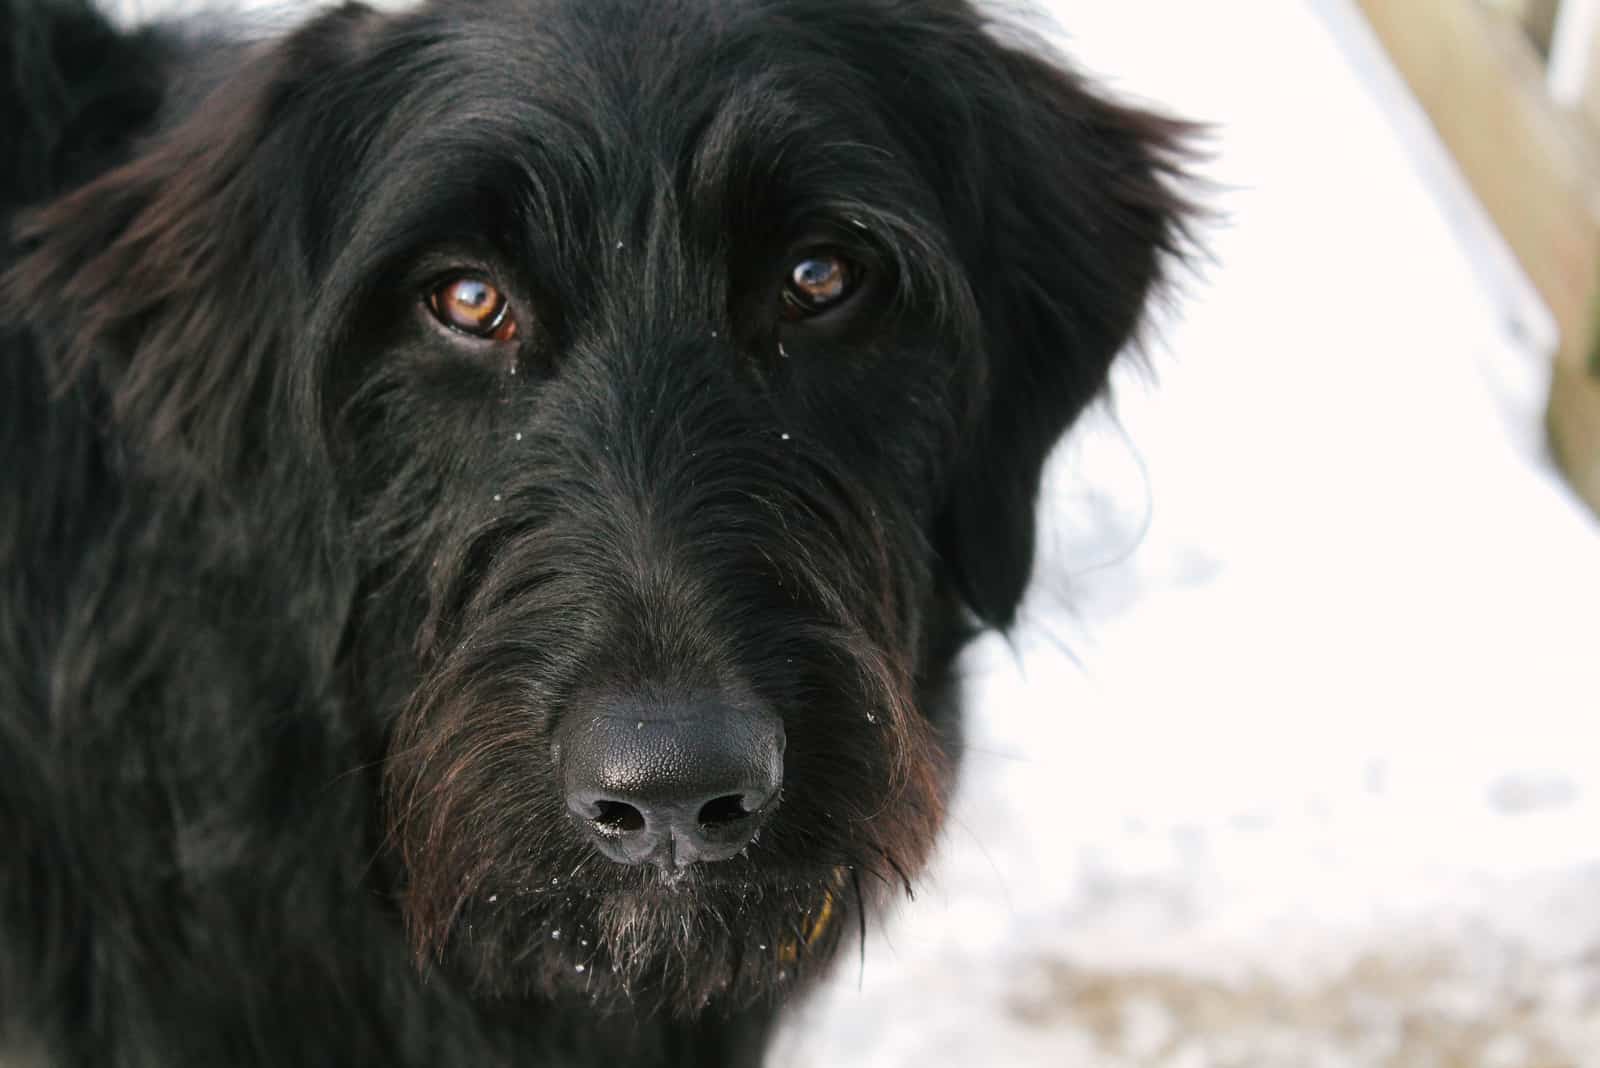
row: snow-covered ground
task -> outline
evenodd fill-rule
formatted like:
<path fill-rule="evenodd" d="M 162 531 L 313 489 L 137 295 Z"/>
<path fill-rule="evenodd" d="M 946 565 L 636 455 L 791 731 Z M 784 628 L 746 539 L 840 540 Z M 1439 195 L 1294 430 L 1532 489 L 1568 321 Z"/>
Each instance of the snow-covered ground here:
<path fill-rule="evenodd" d="M 1061 451 L 1052 469 L 1038 582 L 1013 646 L 987 640 L 967 661 L 974 712 L 961 794 L 938 862 L 910 903 L 790 1026 L 771 1057 L 772 1068 L 1047 1066 L 1054 1068 L 1539 1068 L 1600 1063 L 1600 702 L 1600 529 L 1555 479 L 1539 443 L 1544 367 L 1533 351 L 1548 328 L 1463 230 L 1462 204 L 1440 183 L 1416 116 L 1372 94 L 1374 66 L 1328 25 L 1350 26 L 1348 0 L 1053 0 L 1067 52 L 1126 93 L 1211 124 L 1208 200 L 1221 216 L 1205 232 L 1213 259 L 1163 318 L 1147 361 Z M 194 0 L 125 0 L 144 14 L 198 5 Z"/>
<path fill-rule="evenodd" d="M 1120 378 L 1114 400 L 1059 452 L 1043 521 L 1048 552 L 1014 648 L 990 640 L 969 659 L 973 719 L 962 791 L 940 857 L 919 895 L 788 1029 L 771 1065 L 890 1066 L 1547 1068 L 1600 1063 L 1600 527 L 1555 478 L 1540 444 L 1544 365 L 1528 342 L 1548 329 L 1475 243 L 1414 119 L 1373 92 L 1373 68 L 1338 1 L 1055 0 L 1066 51 L 1126 93 L 1214 125 L 1206 174 L 1222 217 L 1205 234 L 1216 261 L 1186 285 L 1145 362 Z"/>

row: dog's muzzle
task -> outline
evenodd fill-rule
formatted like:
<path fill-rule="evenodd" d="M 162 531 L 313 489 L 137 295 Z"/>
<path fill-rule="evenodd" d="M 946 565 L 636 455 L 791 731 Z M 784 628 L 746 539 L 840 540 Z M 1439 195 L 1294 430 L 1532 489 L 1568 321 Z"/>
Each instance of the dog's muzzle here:
<path fill-rule="evenodd" d="M 777 803 L 783 772 L 784 733 L 780 719 L 765 709 L 738 708 L 719 700 L 666 701 L 612 700 L 567 715 L 556 733 L 556 755 L 567 807 L 584 834 L 606 857 L 621 864 L 654 864 L 670 873 L 697 863 L 730 859 L 747 847 Z"/>

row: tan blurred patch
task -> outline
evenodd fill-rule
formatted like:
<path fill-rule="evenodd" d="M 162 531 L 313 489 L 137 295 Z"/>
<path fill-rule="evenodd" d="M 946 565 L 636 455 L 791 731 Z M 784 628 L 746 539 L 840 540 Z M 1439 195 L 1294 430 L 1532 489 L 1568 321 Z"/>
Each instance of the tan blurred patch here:
<path fill-rule="evenodd" d="M 1106 1068 L 1281 1068 L 1285 1065 L 1330 1065 L 1381 1068 L 1574 1068 L 1593 1063 L 1594 1040 L 1600 1032 L 1600 976 L 1588 975 L 1581 998 L 1558 994 L 1556 986 L 1572 987 L 1573 974 L 1516 977 L 1509 986 L 1467 970 L 1445 953 L 1416 958 L 1367 955 L 1335 978 L 1293 985 L 1257 977 L 1236 983 L 1167 971 L 1102 972 L 1077 968 L 1058 961 L 1043 961 L 1012 994 L 1008 1007 L 1020 1021 L 1036 1027 L 1087 1032 L 1107 1059 Z"/>

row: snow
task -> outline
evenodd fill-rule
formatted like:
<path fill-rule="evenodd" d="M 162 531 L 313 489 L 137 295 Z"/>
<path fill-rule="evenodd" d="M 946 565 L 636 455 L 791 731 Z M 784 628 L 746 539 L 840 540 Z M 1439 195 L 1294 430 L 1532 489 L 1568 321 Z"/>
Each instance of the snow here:
<path fill-rule="evenodd" d="M 1014 647 L 986 639 L 967 662 L 972 717 L 964 778 L 949 831 L 921 894 L 868 942 L 864 973 L 848 967 L 790 1025 L 768 1063 L 787 1066 L 1371 1066 L 1579 1064 L 1600 1047 L 1600 751 L 1587 727 L 1600 708 L 1600 528 L 1553 474 L 1540 435 L 1548 324 L 1482 237 L 1417 118 L 1384 96 L 1347 8 L 1333 2 L 1211 5 L 1172 0 L 1056 0 L 1066 51 L 1125 93 L 1213 125 L 1204 172 L 1218 216 L 1204 233 L 1213 258 L 1160 319 L 1143 368 L 1130 364 L 1107 404 L 1053 458 L 1041 530 L 1046 550 Z"/>

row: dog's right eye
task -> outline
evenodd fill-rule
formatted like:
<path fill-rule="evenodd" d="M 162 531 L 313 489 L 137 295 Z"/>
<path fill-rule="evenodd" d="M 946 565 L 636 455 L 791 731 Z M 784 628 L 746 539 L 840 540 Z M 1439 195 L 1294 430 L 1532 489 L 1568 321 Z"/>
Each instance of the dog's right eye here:
<path fill-rule="evenodd" d="M 518 324 L 505 294 L 490 282 L 478 276 L 462 274 L 450 277 L 434 287 L 428 295 L 427 304 L 434 318 L 446 327 L 481 339 L 504 342 L 514 339 L 518 332 Z"/>
<path fill-rule="evenodd" d="M 818 317 L 845 304 L 859 287 L 863 270 L 853 261 L 830 249 L 818 249 L 806 253 L 790 264 L 782 295 L 781 314 L 786 321 L 795 322 Z"/>

